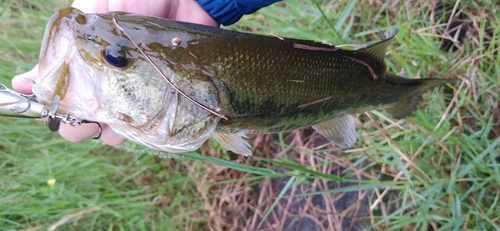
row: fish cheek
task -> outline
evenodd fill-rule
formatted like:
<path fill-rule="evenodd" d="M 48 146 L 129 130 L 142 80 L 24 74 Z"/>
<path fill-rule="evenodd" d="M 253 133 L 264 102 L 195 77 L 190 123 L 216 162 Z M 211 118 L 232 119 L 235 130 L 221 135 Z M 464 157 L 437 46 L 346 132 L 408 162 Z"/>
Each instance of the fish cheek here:
<path fill-rule="evenodd" d="M 108 96 L 105 103 L 106 107 L 112 110 L 111 116 L 122 122 L 134 127 L 143 126 L 151 122 L 154 118 L 162 109 L 165 103 L 165 93 L 166 83 L 157 81 L 153 78 L 147 78 L 149 72 L 148 68 L 137 66 L 133 66 L 124 69 L 108 67 L 108 65 L 103 65 L 106 87 L 106 92 L 102 93 Z"/>

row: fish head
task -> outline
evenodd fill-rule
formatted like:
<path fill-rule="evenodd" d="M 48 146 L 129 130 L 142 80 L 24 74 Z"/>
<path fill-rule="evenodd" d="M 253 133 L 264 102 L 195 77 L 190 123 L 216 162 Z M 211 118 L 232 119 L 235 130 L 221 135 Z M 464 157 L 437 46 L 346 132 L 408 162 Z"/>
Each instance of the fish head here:
<path fill-rule="evenodd" d="M 103 20 L 99 14 L 85 14 L 75 8 L 66 8 L 53 15 L 47 26 L 39 61 L 39 79 L 32 89 L 40 102 L 50 102 L 57 94 L 61 99 L 59 106 L 59 112 L 76 116 L 84 119 L 100 121 L 108 123 L 139 125 L 146 123 L 149 118 L 157 114 L 164 106 L 165 91 L 158 91 L 159 87 L 165 87 L 164 81 L 157 78 L 149 78 L 137 77 L 139 73 L 151 73 L 150 65 L 141 65 L 141 63 L 134 63 L 140 55 L 132 43 L 119 32 L 111 20 Z M 147 103 L 155 107 L 131 107 L 131 105 L 139 105 Z"/>
<path fill-rule="evenodd" d="M 191 96 L 194 101 L 202 101 L 206 107 L 219 111 L 218 88 L 209 80 L 187 78 L 173 71 L 171 62 L 157 51 L 147 46 L 153 43 L 145 40 L 156 32 L 140 26 L 140 17 L 127 18 L 128 13 L 117 12 L 104 14 L 86 14 L 74 8 L 65 8 L 53 15 L 47 26 L 41 50 L 39 62 L 39 78 L 33 88 L 33 92 L 41 103 L 49 105 L 57 94 L 60 98 L 58 113 L 69 114 L 81 119 L 106 123 L 118 133 L 133 141 L 158 149 L 175 152 L 193 150 L 200 146 L 213 133 L 220 118 L 194 104 L 181 95 L 173 86 L 177 86 L 182 91 Z M 134 40 L 123 31 L 129 31 Z M 160 49 L 172 49 L 176 48 L 166 46 Z M 170 79 L 172 86 L 167 82 L 166 78 Z M 148 60 L 142 52 L 147 53 Z M 156 69 L 161 66 L 161 70 Z"/>

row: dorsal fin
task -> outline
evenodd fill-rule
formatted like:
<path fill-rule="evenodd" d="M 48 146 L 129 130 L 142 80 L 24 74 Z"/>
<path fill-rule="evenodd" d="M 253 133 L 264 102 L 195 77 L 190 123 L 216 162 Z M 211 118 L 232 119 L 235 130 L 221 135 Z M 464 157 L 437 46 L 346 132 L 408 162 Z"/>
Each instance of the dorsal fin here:
<path fill-rule="evenodd" d="M 397 30 L 396 29 L 392 29 L 390 30 L 385 30 L 381 32 L 380 31 L 380 36 L 382 40 L 382 41 L 370 46 L 356 51 L 356 53 L 360 53 L 368 55 L 374 58 L 378 61 L 376 62 L 384 63 L 384 61 L 386 50 L 390 43 L 393 37 L 397 34 Z"/>

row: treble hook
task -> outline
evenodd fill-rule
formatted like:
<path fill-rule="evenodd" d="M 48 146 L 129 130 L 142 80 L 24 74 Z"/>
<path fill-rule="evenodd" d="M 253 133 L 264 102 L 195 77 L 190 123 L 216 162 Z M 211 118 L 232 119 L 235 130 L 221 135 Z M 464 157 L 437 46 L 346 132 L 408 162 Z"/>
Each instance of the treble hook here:
<path fill-rule="evenodd" d="M 98 127 L 98 134 L 91 138 L 93 139 L 99 139 L 101 137 L 102 133 L 102 127 L 100 123 L 95 121 L 92 121 L 82 120 L 81 123 L 94 124 L 96 124 Z"/>

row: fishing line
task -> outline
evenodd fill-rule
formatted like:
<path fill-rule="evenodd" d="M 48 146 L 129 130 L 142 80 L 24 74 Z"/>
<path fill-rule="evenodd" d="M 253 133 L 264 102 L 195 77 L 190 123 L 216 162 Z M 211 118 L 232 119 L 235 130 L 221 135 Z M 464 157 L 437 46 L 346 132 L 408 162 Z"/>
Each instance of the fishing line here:
<path fill-rule="evenodd" d="M 227 120 L 228 119 L 224 115 L 220 114 L 206 106 L 200 103 L 193 99 L 176 86 L 166 77 L 157 65 L 155 65 L 151 58 L 141 49 L 138 45 L 125 31 L 117 22 L 115 16 L 117 14 L 113 14 L 112 20 L 116 27 L 129 39 L 140 52 L 155 69 L 168 83 L 171 87 L 175 89 L 178 93 L 185 97 L 190 101 L 196 105 L 209 112 L 223 119 Z"/>

